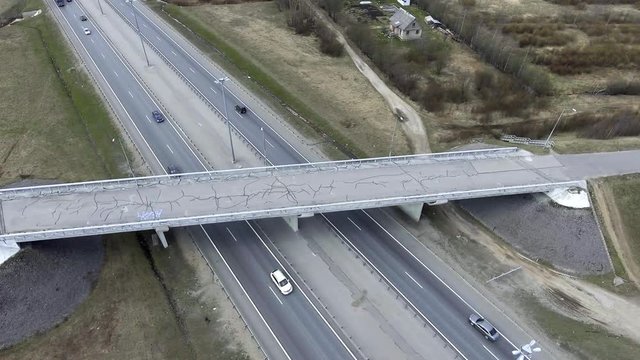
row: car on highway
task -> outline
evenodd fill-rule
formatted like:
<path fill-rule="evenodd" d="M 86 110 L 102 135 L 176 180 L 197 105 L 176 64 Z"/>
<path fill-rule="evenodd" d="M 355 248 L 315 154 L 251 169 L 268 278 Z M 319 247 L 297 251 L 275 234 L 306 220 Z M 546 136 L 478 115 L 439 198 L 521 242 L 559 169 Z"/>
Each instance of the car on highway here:
<path fill-rule="evenodd" d="M 167 170 L 168 174 L 172 175 L 181 173 L 182 172 L 180 168 L 177 166 L 173 165 L 169 165 L 167 168 Z"/>
<path fill-rule="evenodd" d="M 81 21 L 87 21 L 87 17 L 85 15 L 81 15 L 80 18 Z"/>
<path fill-rule="evenodd" d="M 480 316 L 474 313 L 469 316 L 469 323 L 481 333 L 488 340 L 495 342 L 499 338 L 500 334 L 492 324 Z"/>
<path fill-rule="evenodd" d="M 282 272 L 281 270 L 277 269 L 270 273 L 271 279 L 278 289 L 283 295 L 288 295 L 293 291 L 293 287 L 291 283 Z"/>
<path fill-rule="evenodd" d="M 85 35 L 90 35 L 91 33 L 90 29 L 86 28 L 83 28 L 83 31 Z"/>
<path fill-rule="evenodd" d="M 161 123 L 165 120 L 163 116 L 158 110 L 154 110 L 153 112 L 152 110 L 152 115 L 155 120 L 157 123 Z"/>
<path fill-rule="evenodd" d="M 236 111 L 241 114 L 245 114 L 247 112 L 247 108 L 244 106 L 236 105 L 235 108 Z"/>

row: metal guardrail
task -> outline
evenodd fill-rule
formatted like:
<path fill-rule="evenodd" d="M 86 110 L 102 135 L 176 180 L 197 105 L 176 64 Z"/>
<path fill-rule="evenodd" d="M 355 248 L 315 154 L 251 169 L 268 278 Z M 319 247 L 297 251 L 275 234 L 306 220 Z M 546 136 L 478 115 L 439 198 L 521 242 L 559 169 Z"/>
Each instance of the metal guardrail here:
<path fill-rule="evenodd" d="M 265 218 L 286 217 L 298 216 L 304 214 L 343 211 L 384 207 L 415 203 L 423 203 L 446 200 L 448 201 L 465 199 L 550 191 L 557 188 L 580 187 L 583 183 L 579 181 L 570 181 L 566 182 L 553 182 L 541 184 L 516 186 L 487 189 L 460 191 L 432 194 L 353 201 L 347 201 L 327 204 L 295 206 L 274 209 L 195 216 L 160 220 L 156 219 L 130 223 L 91 226 L 56 230 L 34 231 L 0 235 L 0 240 L 13 240 L 17 242 L 23 242 L 61 238 L 88 236 L 115 233 L 140 231 L 168 227 L 177 227 Z"/>
<path fill-rule="evenodd" d="M 555 144 L 552 140 L 547 141 L 545 140 L 539 140 L 531 139 L 527 137 L 519 137 L 515 135 L 503 135 L 500 139 L 507 142 L 519 144 L 530 145 L 544 147 L 546 146 L 551 147 Z"/>

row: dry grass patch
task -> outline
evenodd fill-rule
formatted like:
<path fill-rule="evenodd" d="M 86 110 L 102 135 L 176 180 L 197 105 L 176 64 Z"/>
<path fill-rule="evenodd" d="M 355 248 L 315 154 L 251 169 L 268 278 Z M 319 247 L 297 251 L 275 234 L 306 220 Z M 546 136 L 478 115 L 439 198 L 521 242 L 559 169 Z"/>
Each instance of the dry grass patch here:
<path fill-rule="evenodd" d="M 215 32 L 224 35 L 225 40 L 264 71 L 268 73 L 316 113 L 321 115 L 328 124 L 342 134 L 368 155 L 382 155 L 388 152 L 390 135 L 393 131 L 395 118 L 384 101 L 370 84 L 359 72 L 348 57 L 334 58 L 321 54 L 315 37 L 295 35 L 287 26 L 284 15 L 278 11 L 275 3 L 254 3 L 237 5 L 188 7 L 183 10 L 203 22 Z M 395 153 L 406 153 L 410 150 L 405 138 L 398 137 L 394 143 Z"/>

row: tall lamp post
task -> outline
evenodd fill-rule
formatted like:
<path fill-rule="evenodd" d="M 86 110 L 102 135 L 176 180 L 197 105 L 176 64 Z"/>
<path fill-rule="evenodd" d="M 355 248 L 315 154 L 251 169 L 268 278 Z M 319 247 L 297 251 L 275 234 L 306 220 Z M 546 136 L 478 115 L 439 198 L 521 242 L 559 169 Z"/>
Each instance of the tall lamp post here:
<path fill-rule="evenodd" d="M 102 15 L 104 15 L 104 14 L 101 4 L 101 0 L 98 0 L 98 4 Z"/>
<path fill-rule="evenodd" d="M 549 148 L 550 146 L 550 141 L 552 136 L 562 117 L 567 109 L 563 109 L 561 113 L 555 123 L 550 133 L 545 142 L 544 147 L 545 148 Z M 572 108 L 573 113 L 577 112 L 578 111 L 574 108 Z"/>
<path fill-rule="evenodd" d="M 125 2 L 130 4 L 134 17 L 136 26 L 140 39 L 144 55 L 148 66 L 150 66 L 150 63 L 147 54 L 142 35 L 140 29 L 137 17 L 135 8 L 133 2 L 134 0 L 125 0 Z"/>
<path fill-rule="evenodd" d="M 217 84 L 221 84 L 222 90 L 223 103 L 225 120 L 226 120 L 228 126 L 228 130 L 230 146 L 231 150 L 232 158 L 232 163 L 235 164 L 236 160 L 234 151 L 233 142 L 232 138 L 231 125 L 230 121 L 228 117 L 228 113 L 226 104 L 225 89 L 225 81 L 227 81 L 230 79 L 227 77 L 221 77 L 223 78 L 216 79 L 215 82 Z"/>

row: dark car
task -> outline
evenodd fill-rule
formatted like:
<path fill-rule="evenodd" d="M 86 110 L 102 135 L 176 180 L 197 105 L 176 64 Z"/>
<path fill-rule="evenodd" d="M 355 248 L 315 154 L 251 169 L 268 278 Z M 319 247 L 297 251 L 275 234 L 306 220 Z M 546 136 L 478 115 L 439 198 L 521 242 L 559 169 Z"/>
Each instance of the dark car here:
<path fill-rule="evenodd" d="M 236 105 L 235 108 L 236 111 L 241 114 L 245 114 L 247 112 L 247 108 L 244 106 Z"/>
<path fill-rule="evenodd" d="M 158 110 L 154 110 L 153 112 L 152 110 L 152 115 L 155 120 L 157 123 L 161 123 L 165 121 L 164 117 L 163 116 Z"/>
<path fill-rule="evenodd" d="M 85 15 L 81 15 L 80 18 L 81 21 L 87 21 L 87 17 Z"/>
<path fill-rule="evenodd" d="M 476 314 L 471 314 L 469 318 L 469 323 L 481 333 L 487 339 L 494 342 L 498 339 L 500 335 L 493 325 L 486 320 L 480 316 Z"/>
<path fill-rule="evenodd" d="M 174 165 L 169 165 L 167 168 L 167 170 L 168 174 L 172 175 L 181 173 L 182 172 L 180 168 Z"/>

